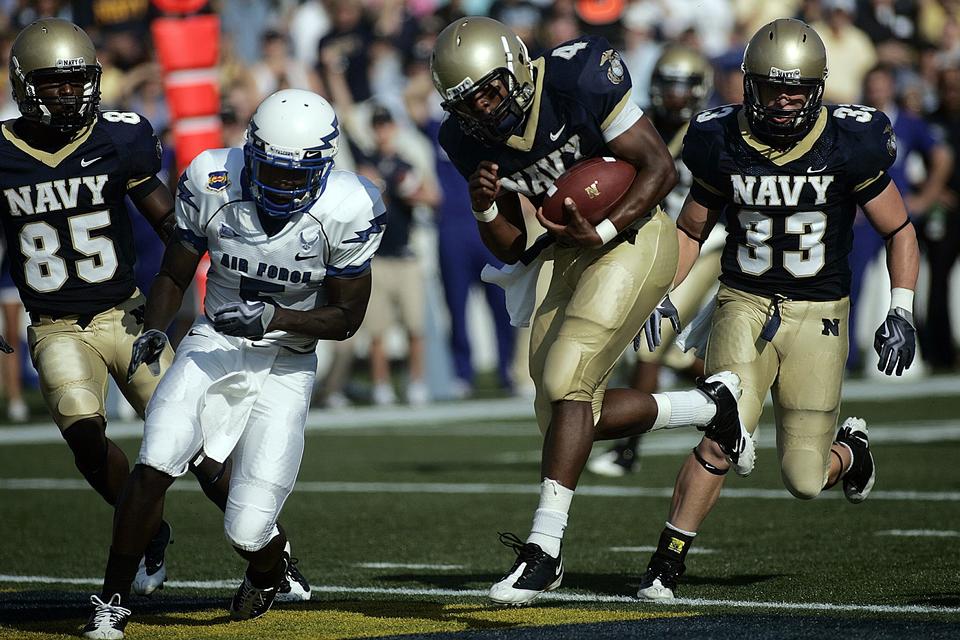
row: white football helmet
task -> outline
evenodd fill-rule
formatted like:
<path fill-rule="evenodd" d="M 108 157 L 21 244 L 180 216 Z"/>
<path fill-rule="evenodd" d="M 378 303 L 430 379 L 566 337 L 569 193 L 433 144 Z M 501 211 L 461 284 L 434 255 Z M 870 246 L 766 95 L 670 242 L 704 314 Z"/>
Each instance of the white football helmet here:
<path fill-rule="evenodd" d="M 321 196 L 338 150 L 339 126 L 335 111 L 325 99 L 313 92 L 295 89 L 285 89 L 270 95 L 258 107 L 247 128 L 244 152 L 247 182 L 254 200 L 260 210 L 269 216 L 284 219 L 307 209 Z"/>

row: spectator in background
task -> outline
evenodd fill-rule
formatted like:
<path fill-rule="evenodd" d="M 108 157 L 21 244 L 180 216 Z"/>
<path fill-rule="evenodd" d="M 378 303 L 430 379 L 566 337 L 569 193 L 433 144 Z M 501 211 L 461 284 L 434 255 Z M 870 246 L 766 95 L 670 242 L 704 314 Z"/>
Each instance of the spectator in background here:
<path fill-rule="evenodd" d="M 626 66 L 631 72 L 631 78 L 633 85 L 631 100 L 643 109 L 647 108 L 650 103 L 649 93 L 650 79 L 656 62 L 660 55 L 662 47 L 656 39 L 656 25 L 662 17 L 660 6 L 654 2 L 634 2 L 627 7 L 622 18 L 625 41 L 623 60 Z"/>
<path fill-rule="evenodd" d="M 5 249 L 0 268 L 0 309 L 2 309 L 3 325 L 1 335 L 5 336 L 10 345 L 14 347 L 14 353 L 0 359 L 0 373 L 2 373 L 3 393 L 6 400 L 6 414 L 9 421 L 19 423 L 26 422 L 29 418 L 29 409 L 22 397 L 22 357 L 25 352 L 20 340 L 22 325 L 21 319 L 24 311 L 17 289 L 9 273 L 8 255 Z"/>
<path fill-rule="evenodd" d="M 330 5 L 332 28 L 318 43 L 318 50 L 321 67 L 321 80 L 329 86 L 329 74 L 336 73 L 345 76 L 353 101 L 360 102 L 371 97 L 371 91 L 369 74 L 370 62 L 369 50 L 375 38 L 371 24 L 364 15 L 362 5 L 352 0 L 332 0 Z"/>
<path fill-rule="evenodd" d="M 921 237 L 930 267 L 930 280 L 925 329 L 920 334 L 921 344 L 928 363 L 936 370 L 954 371 L 958 364 L 957 344 L 952 329 L 950 308 L 951 298 L 950 274 L 960 252 L 960 163 L 954 162 L 946 187 L 941 193 L 939 201 L 929 211 L 921 226 Z M 940 130 L 946 143 L 954 150 L 960 148 L 960 68 L 955 63 L 941 69 L 939 79 L 939 108 L 933 115 L 933 121 Z"/>
<path fill-rule="evenodd" d="M 372 285 L 369 305 L 363 330 L 370 335 L 370 360 L 374 405 L 390 405 L 396 402 L 383 336 L 397 323 L 406 331 L 408 342 L 408 380 L 405 397 L 410 405 L 424 405 L 430 400 L 425 378 L 423 337 L 425 309 L 424 278 L 419 261 L 409 245 L 414 205 L 436 206 L 438 199 L 436 192 L 397 152 L 397 124 L 386 107 L 376 106 L 372 112 L 370 123 L 373 133 L 375 146 L 372 154 L 356 153 L 359 173 L 371 179 L 379 188 L 386 206 L 387 226 L 372 265 Z"/>
<path fill-rule="evenodd" d="M 497 285 L 480 281 L 480 274 L 486 263 L 498 267 L 503 266 L 485 246 L 476 231 L 476 223 L 471 211 L 467 184 L 438 143 L 438 135 L 443 116 L 427 64 L 432 46 L 421 57 L 414 59 L 408 68 L 408 81 L 404 99 L 409 117 L 430 140 L 435 151 L 436 171 L 440 189 L 440 199 L 436 216 L 439 263 L 444 295 L 450 318 L 450 341 L 455 375 L 454 396 L 462 398 L 471 395 L 475 384 L 471 340 L 467 325 L 467 300 L 472 287 L 481 286 L 491 314 L 496 335 L 498 380 L 503 389 L 513 390 L 511 371 L 516 337 L 506 309 L 504 290 Z"/>
<path fill-rule="evenodd" d="M 915 51 L 920 42 L 917 26 L 918 9 L 916 0 L 868 0 L 861 2 L 855 23 L 870 39 L 876 47 L 879 59 L 883 62 L 899 66 L 910 64 L 914 57 Z"/>
<path fill-rule="evenodd" d="M 910 217 L 922 219 L 931 207 L 939 201 L 953 164 L 952 152 L 935 134 L 934 130 L 922 119 L 897 103 L 896 78 L 893 68 L 882 65 L 869 70 L 864 80 L 864 103 L 884 112 L 892 123 L 897 146 L 897 158 L 887 172 L 902 195 Z M 847 364 L 849 370 L 858 370 L 861 366 L 859 345 L 856 335 L 857 320 L 862 310 L 860 302 L 864 274 L 869 264 L 875 260 L 884 244 L 884 240 L 869 224 L 862 212 L 858 212 L 854 228 L 854 241 L 849 260 L 851 271 L 849 350 Z M 921 156 L 926 164 L 926 177 L 918 184 L 912 184 L 908 176 L 907 163 L 915 153 Z"/>
<path fill-rule="evenodd" d="M 742 47 L 730 49 L 724 54 L 713 60 L 715 72 L 714 85 L 714 95 L 708 103 L 708 108 L 730 104 L 739 104 L 743 102 L 743 74 L 741 66 L 744 52 Z"/>
<path fill-rule="evenodd" d="M 281 89 L 301 89 L 315 92 L 319 90 L 318 80 L 315 73 L 310 67 L 291 56 L 286 35 L 276 30 L 270 29 L 263 33 L 260 60 L 251 68 L 251 73 L 261 99 Z"/>
<path fill-rule="evenodd" d="M 289 19 L 289 33 L 293 55 L 301 62 L 313 66 L 318 62 L 318 55 L 317 44 L 322 37 L 326 35 L 331 27 L 330 17 L 324 2 L 320 0 L 304 0 L 291 11 Z"/>
<path fill-rule="evenodd" d="M 812 24 L 824 42 L 827 53 L 828 74 L 823 97 L 824 102 L 844 104 L 857 102 L 864 76 L 877 62 L 876 51 L 868 36 L 854 25 L 853 21 L 856 14 L 856 0 L 820 0 L 824 15 L 824 22 Z"/>

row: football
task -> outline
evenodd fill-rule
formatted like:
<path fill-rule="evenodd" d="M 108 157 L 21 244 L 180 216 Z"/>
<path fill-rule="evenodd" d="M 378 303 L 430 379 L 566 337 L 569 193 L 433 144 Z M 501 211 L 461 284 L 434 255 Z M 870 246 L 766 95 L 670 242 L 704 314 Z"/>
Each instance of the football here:
<path fill-rule="evenodd" d="M 563 205 L 564 199 L 568 197 L 573 200 L 582 216 L 593 225 L 607 218 L 629 188 L 636 174 L 636 170 L 633 165 L 625 161 L 610 157 L 600 157 L 587 159 L 577 163 L 560 176 L 548 190 L 547 195 L 542 204 L 542 212 L 545 218 L 557 224 L 567 224 L 566 216 Z"/>

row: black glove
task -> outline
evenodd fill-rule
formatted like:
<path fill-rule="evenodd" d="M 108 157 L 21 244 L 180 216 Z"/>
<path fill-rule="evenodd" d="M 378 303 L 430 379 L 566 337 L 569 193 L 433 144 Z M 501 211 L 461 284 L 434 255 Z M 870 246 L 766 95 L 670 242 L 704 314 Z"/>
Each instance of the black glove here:
<path fill-rule="evenodd" d="M 160 368 L 159 359 L 168 343 L 168 338 L 165 333 L 156 329 L 150 329 L 137 338 L 133 345 L 131 359 L 128 367 L 127 378 L 128 384 L 132 379 L 135 373 L 141 364 L 147 364 L 149 370 L 155 376 L 160 375 Z"/>
<path fill-rule="evenodd" d="M 0 335 L 0 352 L 8 354 L 13 353 L 14 351 L 13 347 L 4 339 L 2 335 Z"/>
<path fill-rule="evenodd" d="M 213 318 L 213 325 L 218 332 L 228 335 L 239 337 L 259 339 L 265 334 L 276 310 L 275 306 L 261 302 L 244 302 L 230 302 L 215 312 Z"/>
<path fill-rule="evenodd" d="M 896 375 L 900 377 L 905 369 L 909 368 L 914 358 L 916 350 L 916 335 L 912 315 L 908 310 L 897 307 L 890 311 L 884 321 L 875 333 L 874 349 L 879 356 L 878 369 L 888 375 L 892 375 L 896 368 Z"/>
<path fill-rule="evenodd" d="M 669 298 L 669 296 L 665 296 L 657 306 L 646 321 L 641 330 L 634 339 L 633 344 L 635 352 L 639 350 L 641 344 L 640 339 L 641 334 L 645 333 L 647 347 L 650 352 L 654 352 L 661 343 L 661 323 L 664 317 L 669 319 L 675 333 L 679 335 L 681 331 L 681 326 L 678 311 Z"/>

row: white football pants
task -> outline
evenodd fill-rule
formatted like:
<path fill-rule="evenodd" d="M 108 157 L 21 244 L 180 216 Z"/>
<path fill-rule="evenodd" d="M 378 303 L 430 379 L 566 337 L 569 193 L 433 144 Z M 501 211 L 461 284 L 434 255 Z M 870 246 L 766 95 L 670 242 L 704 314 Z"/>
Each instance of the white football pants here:
<path fill-rule="evenodd" d="M 316 353 L 298 354 L 277 346 L 255 346 L 248 340 L 219 334 L 203 316 L 197 320 L 176 351 L 175 357 L 147 407 L 144 435 L 138 462 L 178 478 L 187 472 L 189 463 L 200 454 L 222 462 L 232 453 L 233 466 L 224 521 L 225 534 L 232 544 L 249 552 L 263 548 L 275 534 L 274 526 L 284 502 L 293 489 L 303 453 L 305 421 L 315 375 Z"/>

